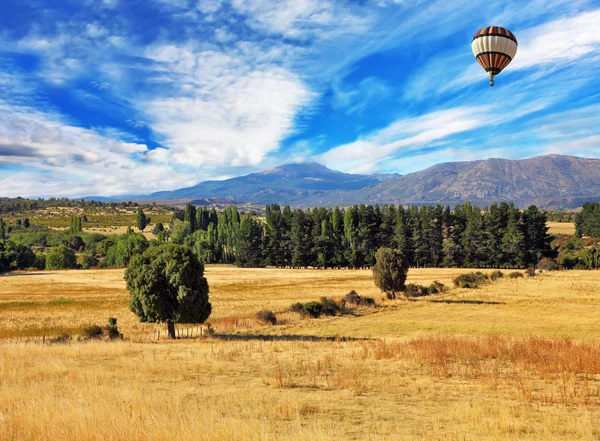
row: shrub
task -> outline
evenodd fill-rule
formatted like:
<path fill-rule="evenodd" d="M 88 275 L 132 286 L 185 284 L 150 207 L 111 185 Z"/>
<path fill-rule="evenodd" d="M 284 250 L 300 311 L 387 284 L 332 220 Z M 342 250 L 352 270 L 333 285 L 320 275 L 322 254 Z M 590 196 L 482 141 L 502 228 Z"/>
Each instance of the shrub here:
<path fill-rule="evenodd" d="M 327 297 L 322 297 L 321 299 L 321 303 L 323 307 L 322 313 L 327 316 L 334 316 L 340 314 L 342 311 L 340 307 L 334 300 L 326 298 Z"/>
<path fill-rule="evenodd" d="M 342 300 L 343 304 L 347 304 L 360 305 L 363 303 L 363 298 L 354 290 L 353 290 L 346 294 Z"/>
<path fill-rule="evenodd" d="M 98 260 L 93 254 L 81 254 L 77 256 L 77 262 L 79 266 L 83 269 L 90 269 L 90 268 L 98 266 L 99 261 Z"/>
<path fill-rule="evenodd" d="M 120 333 L 119 330 L 117 326 L 117 319 L 111 316 L 108 320 L 108 324 L 105 328 L 107 332 L 109 339 L 113 340 L 114 339 L 122 339 L 124 335 Z"/>
<path fill-rule="evenodd" d="M 386 299 L 391 300 L 397 299 L 396 298 L 396 294 L 393 292 L 386 292 Z"/>
<path fill-rule="evenodd" d="M 493 281 L 504 277 L 504 274 L 499 270 L 495 270 L 497 271 L 493 271 L 489 276 L 490 279 L 493 280 Z"/>
<path fill-rule="evenodd" d="M 479 271 L 477 272 L 469 273 L 460 275 L 453 279 L 454 286 L 464 288 L 478 288 L 482 284 L 489 282 L 489 277 L 485 274 Z"/>
<path fill-rule="evenodd" d="M 516 271 L 515 271 L 508 274 L 508 278 L 514 279 L 518 278 L 522 278 L 524 277 L 523 273 Z"/>
<path fill-rule="evenodd" d="M 58 344 L 64 343 L 68 343 L 72 340 L 72 336 L 71 335 L 66 333 L 63 333 L 55 337 L 49 339 L 49 343 Z"/>
<path fill-rule="evenodd" d="M 323 312 L 324 307 L 322 303 L 317 301 L 313 301 L 305 304 L 303 306 L 304 315 L 307 315 L 313 318 L 319 318 Z"/>
<path fill-rule="evenodd" d="M 91 325 L 83 329 L 83 337 L 86 339 L 98 339 L 102 338 L 103 334 L 103 329 L 99 326 L 95 325 Z"/>
<path fill-rule="evenodd" d="M 290 310 L 292 312 L 301 313 L 299 314 L 305 315 L 305 309 L 304 304 L 298 302 L 291 305 Z"/>
<path fill-rule="evenodd" d="M 559 265 L 552 259 L 545 257 L 543 258 L 542 258 L 538 264 L 538 268 L 545 271 L 552 271 L 557 270 L 559 269 Z"/>
<path fill-rule="evenodd" d="M 526 274 L 530 277 L 535 277 L 536 273 L 536 271 L 534 267 L 531 267 L 526 270 Z"/>
<path fill-rule="evenodd" d="M 36 252 L 35 254 L 35 258 L 32 264 L 33 268 L 37 269 L 38 270 L 44 270 L 46 267 L 46 255 L 40 252 Z"/>
<path fill-rule="evenodd" d="M 372 297 L 364 297 L 362 298 L 363 302 L 363 305 L 368 306 L 376 306 L 376 303 L 374 298 Z"/>
<path fill-rule="evenodd" d="M 414 284 L 407 284 L 404 293 L 406 297 L 419 297 L 429 295 L 430 291 L 428 287 L 422 285 Z"/>
<path fill-rule="evenodd" d="M 64 245 L 60 245 L 60 246 L 52 248 L 46 252 L 46 269 L 51 270 L 71 268 L 75 268 L 77 264 L 75 253 L 69 248 Z"/>
<path fill-rule="evenodd" d="M 447 288 L 444 284 L 438 281 L 433 281 L 431 285 L 429 286 L 429 290 L 430 294 L 435 294 L 444 292 L 448 289 Z"/>
<path fill-rule="evenodd" d="M 257 319 L 263 322 L 268 323 L 272 325 L 275 325 L 277 321 L 275 314 L 272 311 L 268 310 L 261 310 L 256 313 L 256 315 Z"/>

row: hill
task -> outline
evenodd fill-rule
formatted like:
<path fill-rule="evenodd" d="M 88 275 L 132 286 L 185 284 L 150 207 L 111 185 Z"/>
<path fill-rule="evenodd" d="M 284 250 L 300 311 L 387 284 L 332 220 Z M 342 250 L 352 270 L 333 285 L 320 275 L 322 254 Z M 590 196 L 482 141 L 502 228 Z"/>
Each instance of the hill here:
<path fill-rule="evenodd" d="M 437 203 L 452 205 L 468 201 L 481 206 L 500 201 L 510 201 L 523 208 L 533 204 L 543 208 L 564 209 L 579 207 L 584 201 L 600 201 L 600 160 L 552 154 L 520 160 L 512 160 L 496 158 L 476 161 L 441 163 L 421 171 L 405 175 L 393 174 L 380 174 L 364 175 L 339 172 L 316 163 L 286 164 L 266 171 L 219 181 L 204 181 L 192 187 L 158 192 L 152 194 L 102 199 L 107 200 L 159 200 L 164 203 L 174 199 L 179 202 L 199 200 L 200 204 L 207 205 L 212 200 L 258 204 L 275 203 L 299 206 L 345 206 L 363 203 L 368 204 L 412 204 L 417 205 Z"/>

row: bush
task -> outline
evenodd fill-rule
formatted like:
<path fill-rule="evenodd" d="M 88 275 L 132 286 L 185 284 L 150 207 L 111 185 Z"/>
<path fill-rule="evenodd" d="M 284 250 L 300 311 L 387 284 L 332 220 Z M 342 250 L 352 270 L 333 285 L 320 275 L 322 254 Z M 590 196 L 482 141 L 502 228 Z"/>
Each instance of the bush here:
<path fill-rule="evenodd" d="M 485 274 L 479 271 L 477 272 L 469 273 L 460 275 L 453 279 L 454 286 L 464 288 L 477 288 L 481 285 L 489 281 L 489 277 Z"/>
<path fill-rule="evenodd" d="M 396 298 L 396 294 L 393 292 L 386 292 L 386 299 L 391 300 L 397 299 Z"/>
<path fill-rule="evenodd" d="M 531 267 L 526 270 L 526 274 L 530 277 L 535 277 L 536 273 L 536 272 L 535 268 Z"/>
<path fill-rule="evenodd" d="M 542 258 L 538 264 L 538 268 L 545 271 L 552 271 L 557 270 L 559 269 L 559 265 L 552 259 L 545 257 L 546 258 Z"/>
<path fill-rule="evenodd" d="M 261 321 L 273 325 L 275 325 L 277 321 L 275 314 L 272 311 L 268 310 L 261 310 L 256 313 L 256 318 Z"/>
<path fill-rule="evenodd" d="M 363 298 L 354 290 L 352 290 L 343 297 L 342 302 L 345 305 L 350 304 L 357 305 L 357 306 L 362 304 L 363 300 Z"/>
<path fill-rule="evenodd" d="M 72 340 L 72 336 L 70 334 L 64 333 L 49 339 L 49 343 L 55 344 L 68 343 Z"/>
<path fill-rule="evenodd" d="M 307 303 L 303 305 L 303 310 L 304 314 L 302 315 L 307 315 L 313 318 L 319 318 L 323 312 L 324 308 L 323 304 L 320 302 L 316 301 L 312 301 Z"/>
<path fill-rule="evenodd" d="M 444 292 L 448 289 L 447 288 L 443 283 L 436 281 L 435 281 L 429 286 L 429 290 L 430 294 L 435 294 Z"/>
<path fill-rule="evenodd" d="M 290 310 L 292 312 L 301 313 L 299 314 L 305 315 L 305 309 L 304 304 L 298 302 L 291 305 Z"/>
<path fill-rule="evenodd" d="M 335 316 L 341 313 L 343 311 L 340 307 L 334 300 L 326 298 L 327 297 L 322 297 L 321 299 L 321 303 L 323 307 L 322 313 L 327 316 Z"/>
<path fill-rule="evenodd" d="M 430 293 L 429 287 L 423 286 L 424 285 L 412 284 L 407 284 L 404 293 L 406 297 L 419 297 L 429 295 Z"/>
<path fill-rule="evenodd" d="M 495 270 L 497 271 L 493 271 L 489 276 L 490 279 L 494 281 L 505 276 L 504 275 L 501 270 Z"/>
<path fill-rule="evenodd" d="M 107 332 L 109 339 L 113 340 L 114 339 L 122 339 L 124 335 L 120 333 L 118 328 L 117 325 L 117 319 L 111 316 L 108 320 L 108 325 L 104 328 Z"/>
<path fill-rule="evenodd" d="M 77 262 L 75 254 L 71 249 L 64 245 L 58 245 L 60 246 L 49 249 L 46 254 L 46 270 L 54 270 L 72 268 L 77 268 Z"/>
<path fill-rule="evenodd" d="M 518 278 L 522 278 L 524 277 L 523 273 L 516 271 L 508 274 L 508 278 L 514 279 Z"/>
<path fill-rule="evenodd" d="M 81 254 L 77 256 L 77 262 L 79 266 L 83 269 L 89 269 L 93 267 L 97 267 L 99 262 L 97 258 L 92 254 Z"/>
<path fill-rule="evenodd" d="M 46 267 L 46 255 L 40 252 L 36 252 L 34 260 L 32 264 L 33 268 L 37 269 L 38 270 L 44 270 Z"/>
<path fill-rule="evenodd" d="M 98 339 L 102 338 L 103 334 L 103 329 L 99 326 L 95 325 L 91 325 L 83 329 L 83 337 L 86 339 Z"/>

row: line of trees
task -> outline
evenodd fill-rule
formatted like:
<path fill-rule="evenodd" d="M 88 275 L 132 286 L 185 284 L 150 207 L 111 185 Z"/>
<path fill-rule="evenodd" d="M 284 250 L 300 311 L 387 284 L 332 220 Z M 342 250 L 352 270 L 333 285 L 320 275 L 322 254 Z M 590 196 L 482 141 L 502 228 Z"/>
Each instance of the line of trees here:
<path fill-rule="evenodd" d="M 535 265 L 543 257 L 554 257 L 546 224 L 547 214 L 534 206 L 522 211 L 508 203 L 494 204 L 484 211 L 466 202 L 451 210 L 449 206 L 397 207 L 390 205 L 381 206 L 361 205 L 345 208 L 315 208 L 311 210 L 293 209 L 273 204 L 266 206 L 264 218 L 240 214 L 236 207 L 230 207 L 220 213 L 204 208 L 197 210 L 189 204 L 182 214 L 176 215 L 172 227 L 172 242 L 189 246 L 205 263 L 233 263 L 247 267 L 273 266 L 282 267 L 304 267 L 311 266 L 323 268 L 341 267 L 360 268 L 375 264 L 375 252 L 382 247 L 401 249 L 411 267 L 526 267 Z"/>
<path fill-rule="evenodd" d="M 582 209 L 575 217 L 576 235 L 578 237 L 587 236 L 600 237 L 600 203 L 595 202 L 591 203 L 587 202 L 583 204 Z"/>

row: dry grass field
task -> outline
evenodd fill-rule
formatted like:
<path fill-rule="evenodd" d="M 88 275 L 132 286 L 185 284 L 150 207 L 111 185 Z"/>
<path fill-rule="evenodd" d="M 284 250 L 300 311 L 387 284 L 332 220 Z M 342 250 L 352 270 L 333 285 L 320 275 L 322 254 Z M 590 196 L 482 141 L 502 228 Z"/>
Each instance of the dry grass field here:
<path fill-rule="evenodd" d="M 599 440 L 600 432 L 600 272 L 578 271 L 547 273 L 531 278 L 500 280 L 476 290 L 456 289 L 414 301 L 384 301 L 372 283 L 370 271 L 242 269 L 225 266 L 208 266 L 206 270 L 214 312 L 210 319 L 218 334 L 211 338 L 139 341 L 139 336 L 152 331 L 154 325 L 140 325 L 129 310 L 122 270 L 102 270 L 22 273 L 0 276 L 0 441 L 9 440 L 532 440 Z M 340 297 L 352 289 L 377 299 L 381 307 L 346 316 L 309 320 L 285 311 L 291 303 L 325 297 Z M 109 316 L 115 316 L 126 341 L 39 345 L 22 338 L 66 331 L 75 333 L 88 324 L 104 324 Z M 427 284 L 436 279 L 451 286 L 451 278 L 468 270 L 444 269 L 410 269 L 408 282 Z M 265 307 L 277 313 L 281 324 L 269 326 L 255 322 L 253 313 Z M 325 336 L 339 336 L 337 340 L 318 339 Z"/>
<path fill-rule="evenodd" d="M 575 224 L 572 222 L 547 222 L 548 230 L 550 234 L 564 234 L 571 235 L 575 234 Z"/>

